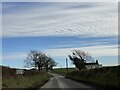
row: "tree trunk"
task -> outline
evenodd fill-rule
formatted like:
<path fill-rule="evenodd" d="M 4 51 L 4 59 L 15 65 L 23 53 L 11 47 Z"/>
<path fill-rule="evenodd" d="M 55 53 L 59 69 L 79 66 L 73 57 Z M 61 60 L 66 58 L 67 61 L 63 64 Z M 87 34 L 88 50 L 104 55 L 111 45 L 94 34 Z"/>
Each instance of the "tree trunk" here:
<path fill-rule="evenodd" d="M 50 67 L 51 71 L 53 71 L 53 67 L 52 66 Z"/>
<path fill-rule="evenodd" d="M 39 65 L 38 67 L 38 71 L 40 71 L 41 70 Z"/>

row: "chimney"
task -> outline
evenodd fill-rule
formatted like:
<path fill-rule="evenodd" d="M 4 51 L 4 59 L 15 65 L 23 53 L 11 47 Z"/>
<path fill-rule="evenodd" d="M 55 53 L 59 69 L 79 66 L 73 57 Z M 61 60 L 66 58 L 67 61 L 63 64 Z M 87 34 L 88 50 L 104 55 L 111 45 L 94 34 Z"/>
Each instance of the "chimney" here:
<path fill-rule="evenodd" d="M 98 60 L 96 60 L 96 64 L 98 64 Z"/>

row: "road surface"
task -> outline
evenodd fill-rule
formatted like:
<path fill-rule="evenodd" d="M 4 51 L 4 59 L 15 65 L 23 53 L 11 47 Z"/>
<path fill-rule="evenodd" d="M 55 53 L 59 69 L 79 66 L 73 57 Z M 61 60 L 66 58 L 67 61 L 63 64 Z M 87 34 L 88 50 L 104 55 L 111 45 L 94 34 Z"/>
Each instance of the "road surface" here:
<path fill-rule="evenodd" d="M 94 90 L 98 90 L 97 89 L 90 86 L 86 85 L 82 83 L 77 82 L 66 78 L 64 78 L 64 76 L 59 75 L 55 74 L 51 74 L 54 76 L 39 90 L 46 88 L 50 88 L 48 89 L 53 88 L 62 88 L 60 89 L 65 88 L 68 90 L 68 89 L 71 90 L 79 88 L 82 88 L 80 90 L 83 88 L 83 89 L 87 88 L 86 89 Z"/>

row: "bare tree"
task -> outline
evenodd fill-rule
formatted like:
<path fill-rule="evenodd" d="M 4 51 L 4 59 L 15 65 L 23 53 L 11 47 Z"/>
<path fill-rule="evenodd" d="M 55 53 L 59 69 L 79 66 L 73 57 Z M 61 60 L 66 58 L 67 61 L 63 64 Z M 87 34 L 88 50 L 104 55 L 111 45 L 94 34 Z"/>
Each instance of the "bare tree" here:
<path fill-rule="evenodd" d="M 75 49 L 75 50 L 72 51 L 72 55 L 69 55 L 70 60 L 71 60 L 76 67 L 77 68 L 80 70 L 84 68 L 85 68 L 85 63 L 88 62 L 93 62 L 94 60 L 90 54 L 88 53 L 86 53 L 83 51 Z"/>
<path fill-rule="evenodd" d="M 28 52 L 28 55 L 24 62 L 25 62 L 25 66 L 28 67 L 38 67 L 39 72 L 41 70 L 42 70 L 43 65 L 44 61 L 44 59 L 43 59 L 45 56 L 45 54 L 41 52 L 39 52 L 36 50 L 31 50 L 29 54 Z"/>
<path fill-rule="evenodd" d="M 46 60 L 47 62 L 48 57 L 45 53 L 41 52 L 39 52 L 38 54 L 39 56 L 38 55 L 38 60 L 37 64 L 38 62 L 37 66 L 38 64 L 38 69 L 41 70 L 43 70 L 41 69 L 45 66 Z"/>
<path fill-rule="evenodd" d="M 49 62 L 50 64 L 51 58 L 49 57 L 47 57 L 44 64 L 46 71 L 48 71 L 49 67 Z"/>
<path fill-rule="evenodd" d="M 32 67 L 36 67 L 37 62 L 36 64 L 37 60 L 38 62 L 38 51 L 36 50 L 31 50 L 29 54 L 28 52 L 28 55 L 26 59 L 24 60 L 25 64 L 25 67 L 29 67 L 27 68 Z"/>
<path fill-rule="evenodd" d="M 79 58 L 85 62 L 94 62 L 94 60 L 92 56 L 87 52 L 83 52 L 85 51 L 74 49 L 76 50 L 73 50 L 74 55 Z"/>
<path fill-rule="evenodd" d="M 57 64 L 54 60 L 53 58 L 50 58 L 49 66 L 50 70 L 53 70 L 53 67 L 57 65 Z"/>
<path fill-rule="evenodd" d="M 51 65 L 50 62 L 54 61 L 55 62 L 52 58 L 47 56 L 45 53 L 35 50 L 31 50 L 24 62 L 25 62 L 25 66 L 28 67 L 38 67 L 38 70 L 41 71 L 43 67 L 47 70 L 46 71 L 49 69 L 49 65 Z"/>

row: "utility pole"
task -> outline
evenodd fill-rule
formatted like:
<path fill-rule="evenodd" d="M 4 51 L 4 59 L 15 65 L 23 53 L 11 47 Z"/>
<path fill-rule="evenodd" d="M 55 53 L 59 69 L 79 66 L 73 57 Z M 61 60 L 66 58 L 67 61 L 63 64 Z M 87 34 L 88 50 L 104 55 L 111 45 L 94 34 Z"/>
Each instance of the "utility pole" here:
<path fill-rule="evenodd" d="M 66 69 L 68 73 L 68 59 L 66 57 Z"/>

